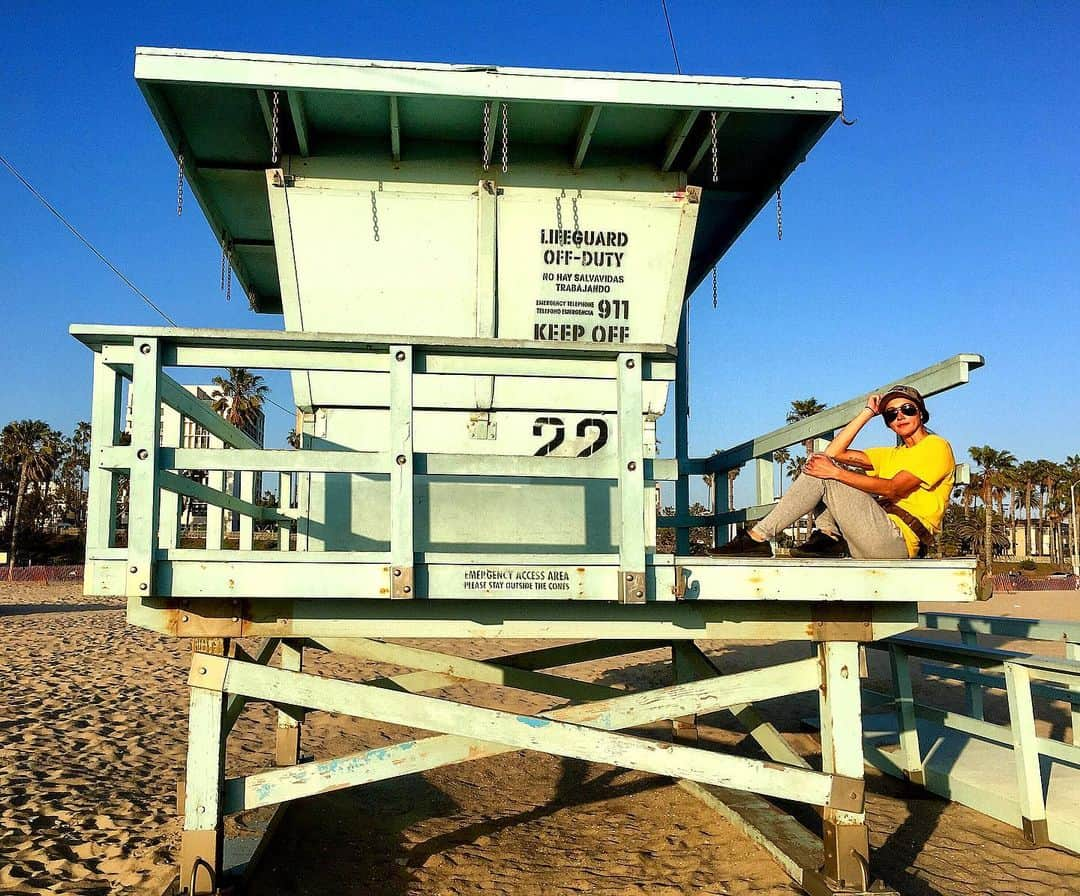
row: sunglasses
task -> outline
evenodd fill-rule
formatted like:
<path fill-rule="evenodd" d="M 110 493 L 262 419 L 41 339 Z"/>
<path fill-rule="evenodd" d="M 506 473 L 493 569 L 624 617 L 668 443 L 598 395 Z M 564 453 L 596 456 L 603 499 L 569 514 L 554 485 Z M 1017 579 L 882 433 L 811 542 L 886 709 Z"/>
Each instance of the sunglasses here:
<path fill-rule="evenodd" d="M 884 420 L 887 424 L 891 424 L 900 415 L 907 417 L 912 417 L 921 414 L 920 410 L 914 405 L 910 403 L 906 403 L 897 408 L 893 408 L 883 411 L 882 416 Z"/>

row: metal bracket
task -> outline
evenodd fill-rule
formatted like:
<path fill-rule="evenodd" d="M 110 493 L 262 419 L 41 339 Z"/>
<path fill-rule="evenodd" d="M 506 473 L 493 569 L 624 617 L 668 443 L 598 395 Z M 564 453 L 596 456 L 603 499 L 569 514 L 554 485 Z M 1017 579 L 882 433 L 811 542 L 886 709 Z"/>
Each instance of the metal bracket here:
<path fill-rule="evenodd" d="M 906 770 L 904 773 L 909 781 L 914 784 L 925 787 L 926 785 L 926 779 L 925 772 L 922 768 Z"/>
<path fill-rule="evenodd" d="M 224 691 L 226 674 L 231 660 L 224 657 L 198 653 L 192 657 L 192 665 L 188 681 L 189 687 L 220 692 Z"/>
<path fill-rule="evenodd" d="M 480 413 L 478 414 L 473 414 L 467 427 L 470 437 L 475 440 L 496 440 L 497 424 L 492 421 L 490 413 Z"/>
<path fill-rule="evenodd" d="M 623 604 L 644 604 L 646 599 L 645 576 L 644 572 L 631 572 L 619 570 L 619 602 Z"/>
<path fill-rule="evenodd" d="M 245 624 L 248 613 L 245 601 L 234 600 L 197 599 L 181 601 L 178 607 L 174 601 L 167 605 L 169 616 L 169 626 L 172 633 L 179 637 L 202 638 L 234 638 L 243 637 Z"/>
<path fill-rule="evenodd" d="M 826 868 L 833 867 L 838 868 L 841 877 L 840 886 L 856 892 L 865 892 L 868 885 L 869 850 L 867 830 L 865 824 L 853 825 L 825 824 L 823 834 L 823 846 L 826 863 Z"/>
<path fill-rule="evenodd" d="M 391 570 L 391 599 L 410 599 L 414 597 L 414 567 L 394 566 Z"/>
<path fill-rule="evenodd" d="M 272 176 L 272 185 L 275 187 L 292 187 L 295 183 L 295 176 L 291 175 L 286 175 L 282 169 L 274 169 Z"/>
<path fill-rule="evenodd" d="M 1048 821 L 1046 818 L 1033 820 L 1026 817 L 1022 817 L 1022 829 L 1026 838 L 1035 845 L 1040 846 L 1054 846 L 1048 835 Z"/>
<path fill-rule="evenodd" d="M 865 807 L 865 783 L 864 779 L 833 775 L 828 807 L 842 811 L 857 812 L 863 812 Z"/>
<path fill-rule="evenodd" d="M 684 567 L 679 566 L 675 566 L 674 569 L 675 580 L 673 588 L 673 593 L 676 600 L 680 600 L 684 599 L 687 591 L 688 573 Z"/>
<path fill-rule="evenodd" d="M 221 853 L 220 832 L 212 830 L 185 830 L 182 835 L 181 848 L 181 868 L 191 868 L 189 881 L 182 892 L 190 896 L 212 896 L 218 892 L 214 863 Z M 209 878 L 209 889 L 199 889 L 199 878 Z"/>
<path fill-rule="evenodd" d="M 831 602 L 814 604 L 809 635 L 811 640 L 820 642 L 831 641 L 867 642 L 873 641 L 872 608 L 865 606 Z"/>
<path fill-rule="evenodd" d="M 801 886 L 809 896 L 901 896 L 900 892 L 886 888 L 879 882 L 875 882 L 870 889 L 854 889 L 829 878 L 819 871 L 803 869 L 802 873 Z"/>

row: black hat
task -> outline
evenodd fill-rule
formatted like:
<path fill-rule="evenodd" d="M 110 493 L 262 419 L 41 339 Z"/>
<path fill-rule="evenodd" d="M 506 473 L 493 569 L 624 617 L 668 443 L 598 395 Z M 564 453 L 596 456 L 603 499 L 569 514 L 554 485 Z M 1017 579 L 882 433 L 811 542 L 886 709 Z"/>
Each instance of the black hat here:
<path fill-rule="evenodd" d="M 879 405 L 883 412 L 888 401 L 894 398 L 901 397 L 911 401 L 919 408 L 923 424 L 929 421 L 930 415 L 926 408 L 923 397 L 919 391 L 912 386 L 904 384 L 898 384 L 889 388 L 881 397 Z"/>

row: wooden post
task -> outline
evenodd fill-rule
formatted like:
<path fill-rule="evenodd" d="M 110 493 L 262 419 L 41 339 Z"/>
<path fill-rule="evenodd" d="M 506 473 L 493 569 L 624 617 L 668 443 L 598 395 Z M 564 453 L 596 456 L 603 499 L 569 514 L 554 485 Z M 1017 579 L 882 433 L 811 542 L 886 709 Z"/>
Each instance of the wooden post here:
<path fill-rule="evenodd" d="M 619 599 L 622 604 L 644 604 L 646 600 L 645 557 L 643 427 L 642 378 L 642 357 L 640 353 L 620 353 L 617 362 L 618 428 L 618 501 L 620 509 L 619 546 Z"/>
<path fill-rule="evenodd" d="M 222 508 L 208 503 L 206 507 L 206 549 L 216 551 L 221 550 L 223 541 L 223 519 L 224 513 Z M 225 472 L 221 470 L 209 470 L 207 482 L 209 487 L 218 491 L 223 491 L 225 486 Z M 208 435 L 209 448 L 224 449 L 224 441 L 214 435 Z"/>
<path fill-rule="evenodd" d="M 180 867 L 182 888 L 188 888 L 189 894 L 216 893 L 221 881 L 223 849 L 223 821 L 221 809 L 221 798 L 225 775 L 225 754 L 226 736 L 224 728 L 225 693 L 219 688 L 221 683 L 200 682 L 200 686 L 191 686 L 189 722 L 189 738 Z M 204 688 L 203 685 L 217 684 L 217 688 Z"/>
<path fill-rule="evenodd" d="M 157 544 L 159 511 L 158 458 L 160 435 L 160 383 L 159 343 L 156 338 L 136 337 L 134 343 L 131 450 L 133 454 L 130 473 L 128 528 L 128 565 L 125 592 L 129 599 L 141 599 L 152 595 L 152 579 L 154 556 Z"/>
<path fill-rule="evenodd" d="M 158 542 L 161 548 L 174 548 L 179 546 L 180 519 L 182 503 L 179 494 L 166 490 L 161 496 Z M 183 418 L 179 411 L 167 405 L 161 405 L 161 447 L 183 447 L 182 440 Z"/>
<path fill-rule="evenodd" d="M 1071 707 L 1071 742 L 1075 745 L 1080 745 L 1080 714 L 1080 710 L 1075 703 Z M 1080 643 L 1067 641 L 1065 647 L 1065 654 L 1067 659 L 1075 661 L 1080 660 Z M 1071 685 L 1070 691 L 1080 691 L 1080 685 Z"/>
<path fill-rule="evenodd" d="M 94 354 L 93 397 L 91 420 L 91 463 L 88 476 L 87 532 L 86 538 L 88 552 L 112 547 L 115 538 L 117 493 L 116 478 L 113 472 L 100 466 L 99 451 L 117 443 L 121 428 L 122 400 L 121 378 L 113 369 L 106 365 L 101 351 Z"/>
<path fill-rule="evenodd" d="M 396 599 L 410 599 L 415 596 L 413 571 L 415 554 L 414 543 L 414 494 L 413 417 L 414 385 L 413 348 L 409 345 L 390 346 L 390 451 L 393 458 L 390 480 L 390 506 L 391 554 L 390 597 Z"/>
<path fill-rule="evenodd" d="M 909 656 L 906 651 L 895 645 L 889 645 L 889 655 L 896 706 L 897 726 L 903 771 L 910 780 L 920 785 L 925 783 L 921 750 L 914 704 Z"/>
<path fill-rule="evenodd" d="M 823 771 L 848 778 L 863 779 L 863 762 L 860 683 L 858 673 L 858 642 L 823 642 L 819 647 L 821 678 L 820 706 Z M 824 807 L 823 812 L 824 875 L 859 892 L 867 890 L 869 849 L 864 811 L 856 812 Z"/>
<path fill-rule="evenodd" d="M 1049 843 L 1046 812 L 1040 766 L 1040 757 L 1035 726 L 1030 677 L 1027 668 L 1016 663 L 1005 662 L 1005 676 L 1013 743 L 1014 759 L 1017 777 L 1017 788 L 1021 814 L 1022 829 L 1029 840 L 1038 845 L 1045 845 Z"/>
<path fill-rule="evenodd" d="M 689 457 L 688 427 L 690 410 L 689 405 L 689 324 L 690 306 L 688 300 L 683 306 L 677 338 L 676 375 L 674 387 L 675 414 L 674 421 L 676 460 L 680 463 Z M 685 470 L 679 470 L 675 486 L 675 512 L 677 520 L 689 515 L 689 478 Z M 689 555 L 691 528 L 681 527 L 675 530 L 675 553 L 679 555 Z M 713 503 L 714 512 L 717 505 Z"/>
<path fill-rule="evenodd" d="M 292 488 L 292 472 L 280 472 L 279 477 L 279 510 L 283 515 L 288 513 L 291 508 Z M 282 552 L 290 552 L 291 530 L 291 522 L 281 521 L 278 526 L 278 549 Z"/>
<path fill-rule="evenodd" d="M 239 540 L 239 550 L 244 551 L 253 551 L 254 543 L 253 517 L 243 513 L 240 517 Z M 240 479 L 240 495 L 241 499 L 250 503 L 255 503 L 256 498 L 255 491 L 255 473 L 250 471 L 243 471 L 239 473 Z"/>
<path fill-rule="evenodd" d="M 298 718 L 283 710 L 278 712 L 276 735 L 276 766 L 294 766 L 299 762 L 302 731 L 302 715 Z M 303 649 L 302 642 L 281 641 L 280 668 L 298 672 L 302 671 L 303 659 Z"/>
<path fill-rule="evenodd" d="M 696 680 L 695 668 L 691 663 L 686 655 L 687 645 L 681 642 L 675 641 L 672 645 L 672 662 L 673 682 L 677 684 Z M 698 740 L 697 714 L 671 719 L 673 740 L 688 745 L 696 744 Z M 694 644 L 690 642 L 691 649 Z"/>
<path fill-rule="evenodd" d="M 965 687 L 967 712 L 972 718 L 984 720 L 984 696 L 981 683 L 976 682 L 966 682 Z M 960 631 L 962 641 L 965 645 L 978 646 L 978 634 L 973 631 Z"/>

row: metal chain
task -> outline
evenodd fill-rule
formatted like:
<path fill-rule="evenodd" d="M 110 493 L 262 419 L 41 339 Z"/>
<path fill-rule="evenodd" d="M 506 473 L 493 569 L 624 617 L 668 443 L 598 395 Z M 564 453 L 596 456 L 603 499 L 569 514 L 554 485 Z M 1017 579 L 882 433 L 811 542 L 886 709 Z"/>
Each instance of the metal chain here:
<path fill-rule="evenodd" d="M 777 187 L 776 195 L 777 232 L 778 240 L 782 240 L 783 234 L 783 221 L 782 198 L 781 188 Z"/>
<path fill-rule="evenodd" d="M 272 162 L 276 165 L 278 161 L 279 151 L 279 91 L 273 91 L 272 98 L 273 107 L 272 114 Z"/>
<path fill-rule="evenodd" d="M 222 240 L 222 249 L 220 269 L 220 290 L 225 291 L 225 286 L 227 266 L 227 239 L 223 233 Z"/>
<path fill-rule="evenodd" d="M 227 265 L 225 286 L 226 292 L 226 301 L 231 302 L 232 268 L 231 262 L 232 252 L 232 240 L 227 241 L 226 255 Z"/>
<path fill-rule="evenodd" d="M 482 146 L 482 151 L 483 169 L 488 171 L 490 164 L 490 147 L 489 143 L 490 131 L 491 105 L 491 101 L 485 101 L 483 109 Z"/>
<path fill-rule="evenodd" d="M 561 199 L 565 197 L 565 189 L 562 189 L 559 196 L 555 198 L 556 207 L 557 228 L 560 232 L 563 228 L 562 207 Z"/>
<path fill-rule="evenodd" d="M 376 195 L 376 191 L 371 191 L 372 224 L 373 230 L 373 237 L 375 242 L 380 242 L 380 236 L 378 214 Z"/>
<path fill-rule="evenodd" d="M 502 173 L 507 173 L 508 169 L 508 121 L 509 117 L 508 104 L 502 102 L 501 106 L 502 120 L 502 141 L 501 145 L 502 155 Z"/>
<path fill-rule="evenodd" d="M 580 188 L 577 192 L 577 196 L 572 199 L 573 224 L 575 233 L 580 232 L 579 208 L 578 201 L 582 195 Z"/>
<path fill-rule="evenodd" d="M 842 93 L 841 98 L 841 102 L 840 119 L 842 124 L 849 127 L 855 125 L 858 119 L 852 119 L 850 120 L 846 118 L 845 111 L 844 98 Z"/>
<path fill-rule="evenodd" d="M 711 151 L 712 173 L 712 183 L 718 183 L 718 144 L 717 140 L 718 122 L 717 114 L 714 110 L 711 114 Z"/>
<path fill-rule="evenodd" d="M 183 153 L 178 153 L 178 160 L 177 200 L 177 213 L 178 217 L 182 215 L 184 194 L 184 158 Z"/>
<path fill-rule="evenodd" d="M 717 268 L 714 266 L 712 270 L 712 306 L 715 310 L 718 305 L 718 281 Z"/>

